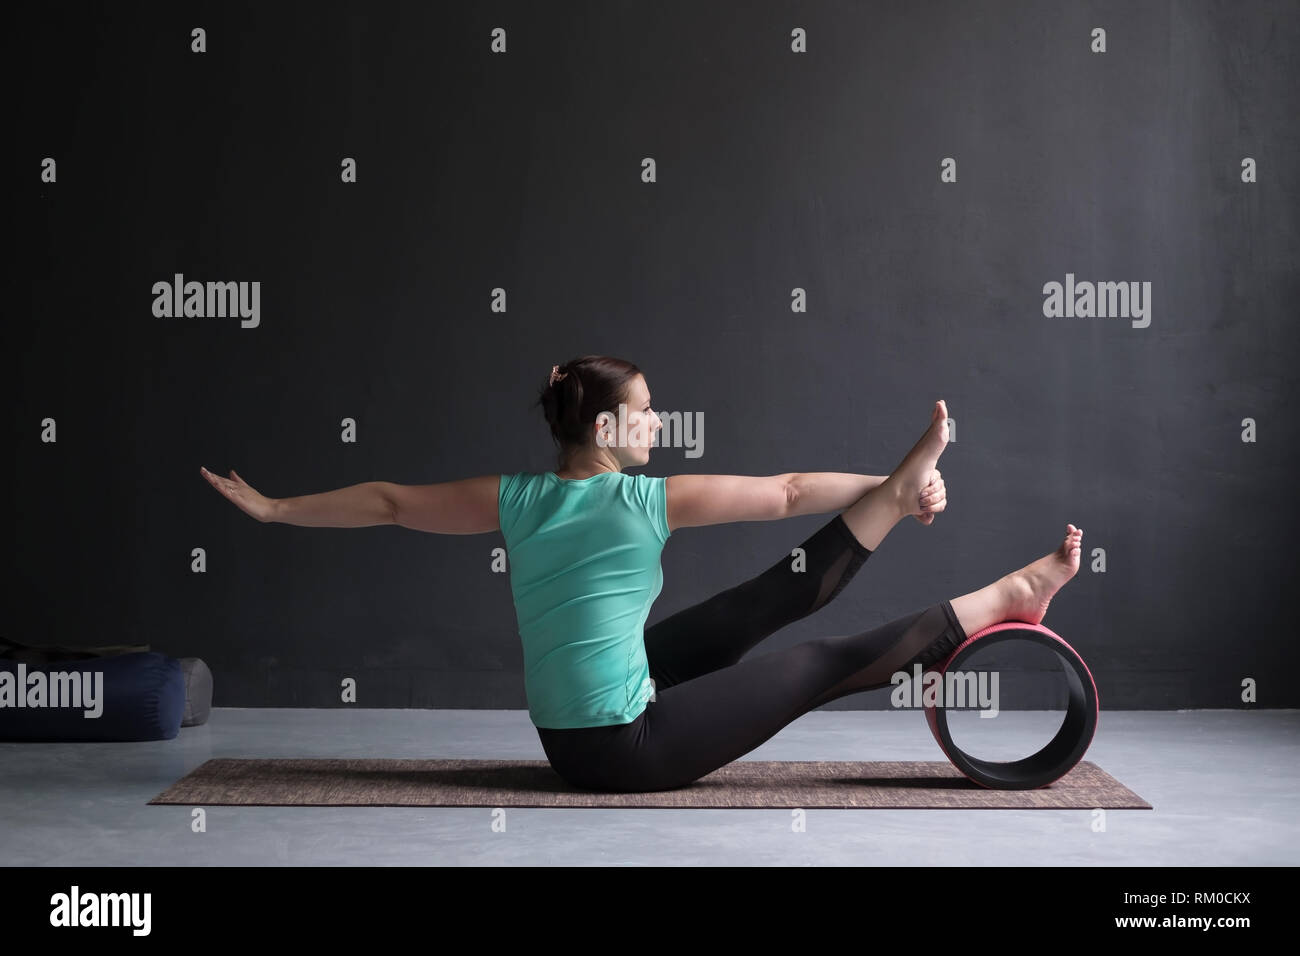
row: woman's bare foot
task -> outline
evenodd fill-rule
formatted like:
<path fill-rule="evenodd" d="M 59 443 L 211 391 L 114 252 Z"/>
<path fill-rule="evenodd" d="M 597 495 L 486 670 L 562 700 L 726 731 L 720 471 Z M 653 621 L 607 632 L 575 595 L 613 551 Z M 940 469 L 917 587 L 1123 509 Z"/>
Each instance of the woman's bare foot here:
<path fill-rule="evenodd" d="M 841 517 L 845 525 L 863 547 L 875 551 L 893 527 L 905 516 L 922 513 L 920 494 L 930 483 L 938 459 L 948 441 L 947 412 L 945 404 L 941 401 L 936 404 L 929 428 L 892 474 L 842 513 Z"/>
<path fill-rule="evenodd" d="M 922 491 L 930 482 L 936 465 L 949 440 L 948 415 L 945 401 L 941 400 L 933 408 L 931 424 L 921 438 L 885 482 L 883 487 L 889 487 L 896 496 L 903 516 L 922 513 L 919 498 Z"/>
<path fill-rule="evenodd" d="M 1080 563 L 1082 530 L 1067 523 L 1067 532 L 1061 547 L 1021 569 L 1005 576 L 999 583 L 1005 588 L 1006 600 L 1005 620 L 1037 624 L 1043 620 L 1051 600 L 1057 591 L 1077 573 Z"/>

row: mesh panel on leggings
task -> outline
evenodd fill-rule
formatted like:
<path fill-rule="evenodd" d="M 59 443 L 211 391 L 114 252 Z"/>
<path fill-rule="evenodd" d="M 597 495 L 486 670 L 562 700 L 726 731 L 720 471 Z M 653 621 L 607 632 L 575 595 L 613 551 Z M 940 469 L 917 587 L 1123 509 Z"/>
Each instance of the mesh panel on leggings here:
<path fill-rule="evenodd" d="M 920 664 L 923 670 L 930 668 L 953 652 L 967 638 L 948 600 L 916 614 L 907 622 L 900 637 L 895 629 L 884 627 L 863 634 L 826 639 L 828 644 L 848 656 L 850 667 L 860 664 L 855 672 L 810 703 L 809 710 L 845 695 L 892 685 L 891 676 L 900 671 L 912 675 L 914 665 Z"/>

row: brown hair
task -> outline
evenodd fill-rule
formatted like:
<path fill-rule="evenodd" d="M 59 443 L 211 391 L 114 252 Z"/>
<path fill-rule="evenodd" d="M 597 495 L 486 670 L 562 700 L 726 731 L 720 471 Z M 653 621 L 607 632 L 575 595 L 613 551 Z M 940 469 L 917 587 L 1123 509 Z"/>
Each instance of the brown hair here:
<path fill-rule="evenodd" d="M 597 415 L 604 411 L 616 414 L 618 405 L 626 401 L 628 383 L 642 371 L 630 362 L 609 356 L 588 355 L 572 359 L 558 367 L 559 380 L 543 386 L 537 402 L 542 408 L 553 438 L 559 450 L 558 458 L 560 467 L 564 466 L 569 455 L 586 446 Z"/>

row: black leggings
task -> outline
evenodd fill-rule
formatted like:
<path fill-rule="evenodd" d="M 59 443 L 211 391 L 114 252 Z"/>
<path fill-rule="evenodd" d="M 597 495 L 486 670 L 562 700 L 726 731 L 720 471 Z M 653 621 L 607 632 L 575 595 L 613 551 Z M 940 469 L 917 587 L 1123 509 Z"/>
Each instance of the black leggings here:
<path fill-rule="evenodd" d="M 799 717 L 825 703 L 853 693 L 889 685 L 892 673 L 937 663 L 967 638 L 948 600 L 863 633 L 815 638 L 778 652 L 742 659 L 747 652 L 775 631 L 820 609 L 842 590 L 872 553 L 859 543 L 838 515 L 801 545 L 803 557 L 787 555 L 762 574 L 645 629 L 645 645 L 656 696 L 636 719 L 626 724 L 566 729 L 536 728 L 550 765 L 571 785 L 585 790 L 641 792 L 683 787 L 750 752 Z"/>

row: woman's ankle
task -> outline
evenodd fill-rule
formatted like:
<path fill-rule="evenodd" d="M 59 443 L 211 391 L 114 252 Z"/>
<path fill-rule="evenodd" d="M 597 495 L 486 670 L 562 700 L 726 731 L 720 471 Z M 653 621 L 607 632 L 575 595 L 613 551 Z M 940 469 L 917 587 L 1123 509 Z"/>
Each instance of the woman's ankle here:
<path fill-rule="evenodd" d="M 862 547 L 874 552 L 896 523 L 906 516 L 897 483 L 887 480 L 874 488 L 841 514 L 844 523 Z"/>
<path fill-rule="evenodd" d="M 1010 574 L 976 591 L 951 599 L 950 604 L 962 628 L 968 636 L 993 625 L 1005 621 L 1013 600 L 1016 583 Z"/>

